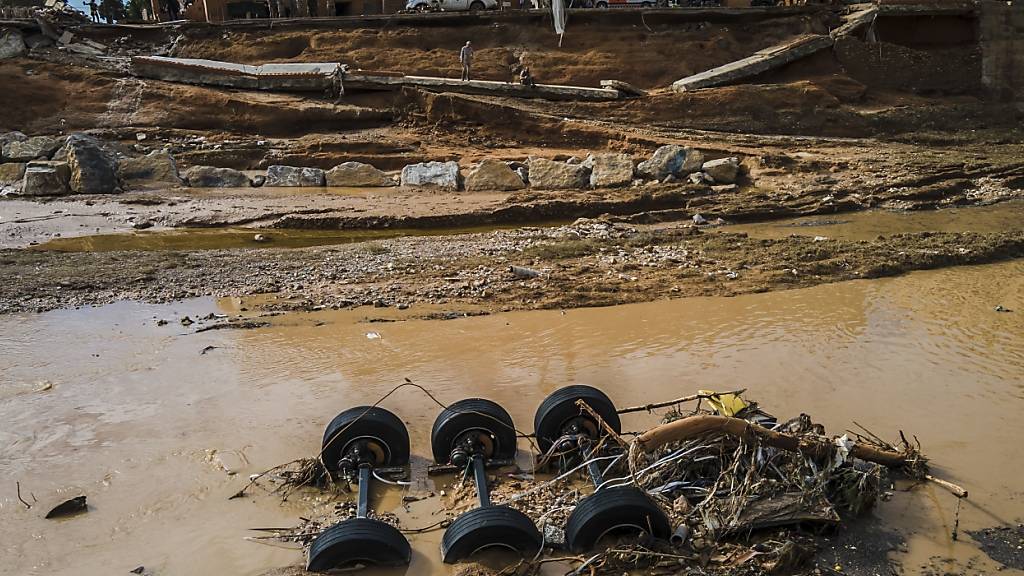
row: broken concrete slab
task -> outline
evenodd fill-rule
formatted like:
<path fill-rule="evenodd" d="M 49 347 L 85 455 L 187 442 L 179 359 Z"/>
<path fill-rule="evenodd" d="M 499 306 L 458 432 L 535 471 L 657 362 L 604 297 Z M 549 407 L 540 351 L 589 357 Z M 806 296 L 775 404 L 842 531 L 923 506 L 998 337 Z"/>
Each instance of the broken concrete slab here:
<path fill-rule="evenodd" d="M 185 171 L 184 178 L 190 187 L 250 187 L 250 181 L 248 177 L 240 171 L 228 168 L 220 168 L 209 166 L 194 166 Z"/>
<path fill-rule="evenodd" d="M 464 81 L 456 78 L 448 78 L 400 75 L 359 71 L 360 72 L 345 72 L 343 76 L 345 90 L 396 90 L 406 86 L 456 93 L 511 96 L 522 98 L 536 98 L 552 100 L 606 101 L 619 99 L 620 93 L 616 89 L 557 85 L 537 84 L 530 86 L 505 82 L 477 80 Z"/>
<path fill-rule="evenodd" d="M 0 186 L 10 186 L 21 182 L 24 176 L 27 164 L 23 163 L 5 163 L 0 165 Z"/>
<path fill-rule="evenodd" d="M 647 91 L 626 82 L 618 80 L 601 80 L 600 84 L 602 88 L 617 90 L 621 94 L 625 96 L 644 97 L 650 95 Z"/>
<path fill-rule="evenodd" d="M 148 155 L 135 158 L 126 158 L 119 161 L 118 168 L 119 175 L 124 182 L 134 188 L 141 188 L 175 186 L 181 186 L 183 182 L 178 173 L 176 164 L 170 153 L 165 150 L 151 151 Z"/>
<path fill-rule="evenodd" d="M 351 161 L 342 163 L 325 172 L 326 185 L 333 187 L 382 187 L 395 186 L 396 182 L 384 172 L 369 164 Z"/>
<path fill-rule="evenodd" d="M 401 185 L 417 187 L 428 186 L 453 191 L 458 190 L 460 173 L 458 164 L 454 161 L 440 162 L 435 161 L 408 165 L 403 168 L 401 175 Z"/>
<path fill-rule="evenodd" d="M 318 168 L 298 167 L 279 165 L 273 165 L 268 167 L 264 186 L 273 187 L 317 187 L 324 186 L 325 182 L 325 175 L 323 170 Z"/>
<path fill-rule="evenodd" d="M 526 185 L 521 176 L 504 162 L 496 159 L 489 158 L 483 160 L 471 169 L 465 179 L 465 190 L 470 191 L 511 191 L 524 189 Z"/>
<path fill-rule="evenodd" d="M 254 90 L 304 91 L 319 91 L 340 89 L 339 79 L 342 66 L 338 63 L 280 63 L 255 66 L 214 60 L 165 57 L 155 56 L 136 56 L 131 59 L 131 71 L 135 76 L 175 82 Z"/>
<path fill-rule="evenodd" d="M 760 51 L 749 57 L 726 64 L 679 80 L 672 84 L 672 89 L 677 92 L 682 92 L 723 85 L 752 77 L 831 47 L 835 39 L 828 35 L 807 35 Z"/>
<path fill-rule="evenodd" d="M 637 165 L 637 174 L 645 178 L 661 181 L 671 174 L 678 177 L 699 170 L 704 160 L 703 154 L 698 150 L 677 145 L 672 144 L 659 147 L 648 160 L 642 162 Z"/>

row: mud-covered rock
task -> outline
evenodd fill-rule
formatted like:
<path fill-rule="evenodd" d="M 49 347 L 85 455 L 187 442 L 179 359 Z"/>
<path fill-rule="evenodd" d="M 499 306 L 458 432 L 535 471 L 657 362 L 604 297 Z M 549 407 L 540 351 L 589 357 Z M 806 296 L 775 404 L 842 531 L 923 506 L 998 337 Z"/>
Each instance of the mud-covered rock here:
<path fill-rule="evenodd" d="M 735 182 L 739 169 L 740 162 L 738 158 L 734 157 L 728 157 L 705 162 L 702 167 L 702 171 L 710 177 L 716 183 L 723 184 L 727 184 Z"/>
<path fill-rule="evenodd" d="M 590 169 L 582 164 L 569 164 L 541 158 L 530 158 L 529 163 L 529 173 L 530 183 L 533 188 L 544 189 L 575 189 L 586 188 L 589 182 Z"/>
<path fill-rule="evenodd" d="M 120 191 L 116 157 L 102 147 L 100 141 L 93 137 L 81 134 L 71 134 L 65 143 L 63 149 L 62 159 L 66 159 L 71 171 L 70 187 L 73 192 L 81 194 L 107 194 Z"/>
<path fill-rule="evenodd" d="M 592 154 L 586 161 L 591 166 L 590 185 L 595 188 L 604 187 L 618 187 L 627 186 L 632 182 L 634 175 L 634 166 L 632 158 L 626 154 L 607 153 L 609 154 Z"/>
<path fill-rule="evenodd" d="M 18 141 L 24 141 L 28 139 L 28 136 L 21 132 L 17 131 L 12 131 L 8 132 L 0 133 L 0 155 L 2 155 L 2 150 L 8 143 Z"/>
<path fill-rule="evenodd" d="M 25 54 L 27 48 L 21 33 L 15 30 L 8 29 L 0 31 L 0 60 L 17 57 Z"/>
<path fill-rule="evenodd" d="M 325 172 L 326 185 L 333 187 L 383 187 L 396 185 L 394 181 L 384 172 L 369 164 L 349 161 L 338 165 Z"/>
<path fill-rule="evenodd" d="M 3 144 L 3 158 L 8 161 L 23 162 L 40 159 L 50 159 L 56 150 L 61 147 L 62 142 L 60 138 L 45 136 L 36 136 L 29 138 L 21 139 L 15 138 Z"/>
<path fill-rule="evenodd" d="M 406 186 L 428 186 L 453 191 L 459 189 L 459 166 L 455 161 L 441 162 L 437 161 L 408 165 L 403 168 L 401 175 L 401 185 Z"/>
<path fill-rule="evenodd" d="M 470 170 L 465 179 L 465 190 L 470 191 L 510 191 L 524 189 L 526 185 L 521 176 L 517 173 L 505 162 L 495 159 L 484 159 Z"/>
<path fill-rule="evenodd" d="M 249 179 L 243 172 L 229 168 L 220 168 L 209 166 L 195 166 L 185 170 L 184 177 L 189 186 L 196 187 L 247 187 L 251 185 Z"/>
<path fill-rule="evenodd" d="M 70 193 L 71 168 L 66 162 L 36 161 L 28 164 L 25 171 L 22 189 L 22 194 L 26 196 L 42 196 L 65 195 Z"/>
<path fill-rule="evenodd" d="M 121 160 L 118 165 L 119 176 L 127 184 L 134 187 L 172 186 L 178 186 L 182 184 L 175 161 L 168 151 L 152 151 L 148 155 L 135 158 L 126 158 Z"/>
<path fill-rule="evenodd" d="M 677 145 L 665 145 L 658 148 L 650 159 L 637 164 L 637 173 L 644 178 L 662 180 L 669 175 L 683 176 L 692 172 L 699 170 L 703 161 L 703 154 L 698 150 Z"/>
<path fill-rule="evenodd" d="M 23 179 L 26 167 L 26 163 L 5 163 L 0 165 L 0 186 L 17 184 Z"/>
<path fill-rule="evenodd" d="M 323 170 L 318 168 L 300 167 L 277 165 L 273 165 L 268 167 L 264 186 L 275 187 L 315 187 L 324 186 L 325 180 L 325 175 Z"/>

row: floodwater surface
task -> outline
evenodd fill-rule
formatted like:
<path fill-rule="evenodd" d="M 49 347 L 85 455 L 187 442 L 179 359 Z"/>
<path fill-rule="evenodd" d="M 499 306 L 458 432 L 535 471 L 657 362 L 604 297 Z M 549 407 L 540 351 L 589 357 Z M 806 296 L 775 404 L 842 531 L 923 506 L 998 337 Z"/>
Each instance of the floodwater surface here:
<path fill-rule="evenodd" d="M 1024 418 L 1024 260 L 1000 264 L 916 273 L 893 279 L 847 282 L 799 290 L 726 298 L 699 298 L 595 309 L 511 313 L 446 321 L 359 322 L 375 310 L 292 314 L 272 318 L 269 328 L 191 333 L 177 319 L 240 309 L 242 302 L 203 300 L 160 306 L 124 303 L 97 308 L 0 317 L 0 575 L 125 574 L 141 565 L 154 574 L 252 575 L 303 562 L 300 552 L 246 541 L 252 527 L 289 527 L 316 504 L 305 495 L 285 503 L 258 491 L 245 498 L 228 500 L 252 474 L 297 457 L 317 455 L 324 425 L 340 410 L 373 402 L 407 378 L 432 390 L 444 402 L 480 395 L 504 404 L 520 428 L 529 430 L 536 407 L 549 392 L 573 382 L 600 386 L 620 407 L 670 399 L 705 389 L 748 389 L 747 396 L 783 419 L 806 412 L 837 435 L 857 422 L 888 439 L 897 439 L 899 429 L 918 436 L 937 473 L 971 491 L 960 513 L 960 540 L 951 540 L 955 498 L 938 486 L 923 485 L 878 504 L 876 521 L 906 537 L 909 551 L 895 554 L 912 575 L 936 555 L 964 562 L 976 557 L 972 573 L 995 569 L 963 531 L 1024 520 Z M 408 423 L 415 458 L 413 473 L 421 490 L 430 425 L 440 409 L 420 392 L 407 387 L 382 403 Z M 411 538 L 416 553 L 406 574 L 450 574 L 453 569 L 440 563 L 437 532 Z M 411 516 L 400 509 L 397 488 L 374 500 L 381 511 L 398 511 L 410 528 L 435 522 L 427 501 Z M 84 492 L 91 508 L 86 514 L 58 521 L 41 518 L 52 505 Z M 641 413 L 624 416 L 624 429 L 639 430 L 656 423 L 658 416 Z M 15 481 L 33 508 L 27 509 L 16 498 Z"/>

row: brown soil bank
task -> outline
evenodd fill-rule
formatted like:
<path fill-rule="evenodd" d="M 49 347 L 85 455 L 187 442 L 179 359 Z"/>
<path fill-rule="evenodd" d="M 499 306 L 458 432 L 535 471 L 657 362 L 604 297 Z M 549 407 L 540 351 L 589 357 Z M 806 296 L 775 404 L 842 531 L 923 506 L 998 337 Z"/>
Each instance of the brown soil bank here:
<path fill-rule="evenodd" d="M 583 221 L 571 226 L 545 230 L 525 229 L 459 237 L 403 238 L 369 244 L 291 250 L 176 252 L 53 253 L 18 250 L 0 251 L 0 262 L 9 278 L 0 288 L 0 313 L 107 303 L 124 299 L 167 301 L 197 296 L 277 293 L 271 308 L 343 307 L 365 305 L 385 306 L 430 303 L 499 310 L 601 306 L 679 296 L 728 295 L 801 287 L 844 280 L 890 276 L 909 271 L 1024 257 L 1024 233 L 930 233 L 900 234 L 871 241 L 822 240 L 797 236 L 774 240 L 749 238 L 744 234 L 705 232 L 689 226 L 665 229 L 646 229 L 600 221 Z M 509 265 L 529 266 L 537 274 L 524 276 L 510 273 Z"/>
<path fill-rule="evenodd" d="M 680 78 L 745 57 L 757 51 L 802 34 L 827 32 L 832 16 L 831 11 L 736 22 L 689 21 L 662 15 L 629 11 L 597 19 L 573 14 L 561 47 L 549 21 L 539 16 L 508 21 L 500 20 L 453 24 L 330 30 L 256 30 L 190 29 L 177 45 L 175 56 L 257 63 L 272 61 L 324 61 L 341 62 L 360 69 L 401 71 L 405 74 L 459 77 L 458 50 L 468 39 L 476 50 L 473 75 L 481 79 L 506 81 L 512 78 L 510 66 L 522 56 L 539 83 L 597 86 L 602 79 L 618 79 L 646 88 L 665 87 Z"/>

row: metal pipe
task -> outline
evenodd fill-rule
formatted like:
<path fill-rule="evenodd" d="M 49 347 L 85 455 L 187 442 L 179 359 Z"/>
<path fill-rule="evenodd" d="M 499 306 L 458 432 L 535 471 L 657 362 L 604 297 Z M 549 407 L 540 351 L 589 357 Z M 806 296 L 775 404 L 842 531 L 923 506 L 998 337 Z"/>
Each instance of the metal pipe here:
<path fill-rule="evenodd" d="M 483 507 L 490 505 L 490 500 L 486 474 L 483 456 L 478 454 L 473 456 L 472 465 L 473 465 L 474 477 L 478 495 L 479 505 Z"/>
<path fill-rule="evenodd" d="M 359 468 L 358 487 L 357 514 L 358 518 L 367 518 L 369 495 L 369 487 L 371 480 L 372 467 L 368 464 L 361 464 Z"/>
<path fill-rule="evenodd" d="M 587 467 L 590 477 L 593 483 L 596 487 L 603 483 L 603 474 L 600 466 L 596 460 L 591 460 Z"/>

